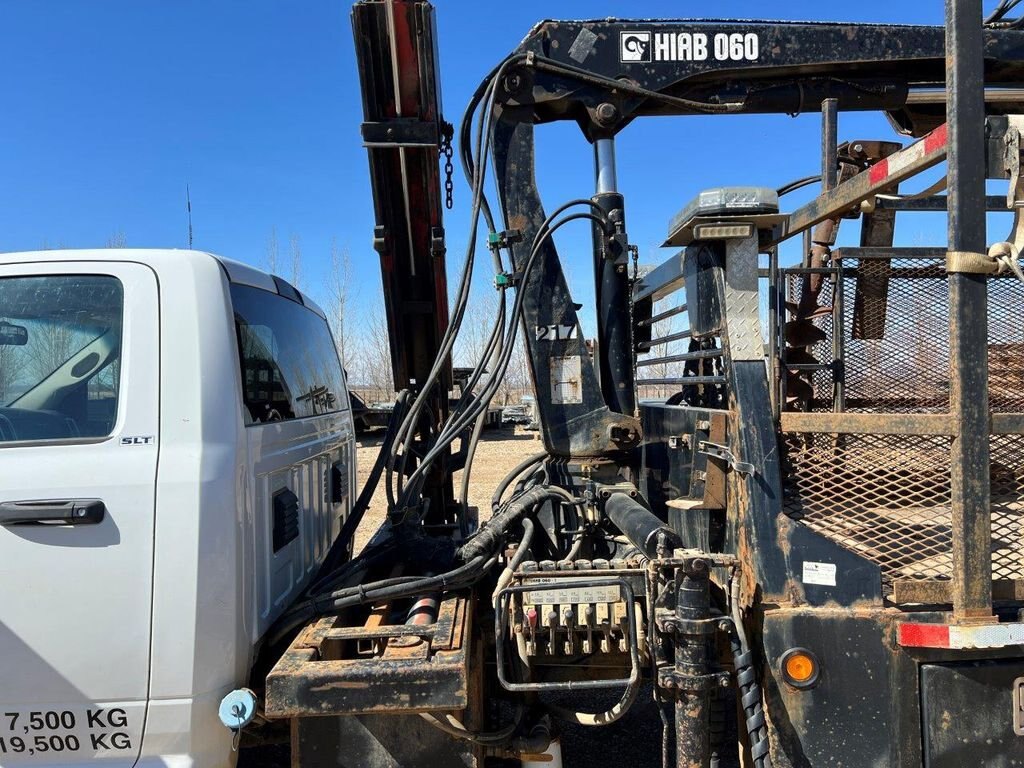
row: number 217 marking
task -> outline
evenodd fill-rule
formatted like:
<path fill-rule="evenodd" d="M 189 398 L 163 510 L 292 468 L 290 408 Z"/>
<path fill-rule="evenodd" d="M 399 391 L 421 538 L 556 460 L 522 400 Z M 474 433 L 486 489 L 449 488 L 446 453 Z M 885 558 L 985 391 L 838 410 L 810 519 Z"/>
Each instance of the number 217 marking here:
<path fill-rule="evenodd" d="M 554 341 L 560 340 L 573 339 L 577 337 L 577 325 L 544 325 L 536 327 L 536 339 Z"/>

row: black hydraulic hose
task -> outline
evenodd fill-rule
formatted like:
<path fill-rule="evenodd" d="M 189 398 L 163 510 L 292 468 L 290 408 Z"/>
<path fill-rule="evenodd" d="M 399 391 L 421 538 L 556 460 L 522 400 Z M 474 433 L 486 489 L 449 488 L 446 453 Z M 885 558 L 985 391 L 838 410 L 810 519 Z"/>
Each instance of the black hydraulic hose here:
<path fill-rule="evenodd" d="M 471 154 L 466 165 L 466 154 L 471 152 L 464 143 L 462 154 L 464 168 L 472 168 L 471 187 L 473 191 L 470 229 L 467 245 L 466 259 L 451 319 L 439 345 L 439 353 L 405 422 L 400 430 L 398 443 L 403 447 L 400 458 L 392 450 L 392 460 L 389 464 L 388 485 L 390 490 L 392 478 L 392 468 L 398 463 L 397 482 L 400 490 L 405 476 L 405 467 L 422 409 L 450 354 L 463 319 L 468 299 L 476 247 L 476 238 L 481 210 L 483 210 L 488 224 L 493 230 L 493 223 L 483 190 L 486 163 L 491 139 L 490 123 L 492 118 L 495 93 L 505 70 L 523 56 L 518 54 L 503 61 L 481 85 L 470 104 L 473 111 L 479 100 L 486 97 L 487 107 L 482 115 L 477 134 L 477 155 L 480 159 L 479 167 L 473 167 Z M 466 136 L 464 123 L 461 138 Z"/>
<path fill-rule="evenodd" d="M 493 397 L 508 366 L 518 330 L 518 319 L 521 313 L 525 294 L 521 290 L 517 292 L 513 308 L 508 341 L 503 350 L 500 367 L 488 381 L 483 391 L 470 407 L 458 419 L 454 414 L 420 464 L 408 479 L 400 505 L 409 506 L 412 498 L 419 493 L 419 487 L 428 469 L 437 456 L 441 455 L 478 414 L 481 407 L 485 407 Z M 529 258 L 524 266 L 522 280 L 526 281 L 538 256 L 542 243 L 562 226 L 574 220 L 585 219 L 596 222 L 604 228 L 608 225 L 605 220 L 591 213 L 575 213 L 566 216 L 548 228 L 539 231 Z"/>
<path fill-rule="evenodd" d="M 470 560 L 497 550 L 506 532 L 528 512 L 549 498 L 553 497 L 561 499 L 549 486 L 538 486 L 527 491 L 511 500 L 484 524 L 475 535 L 465 542 L 458 551 L 458 556 L 464 560 Z"/>
<path fill-rule="evenodd" d="M 784 185 L 776 190 L 778 196 L 782 196 L 788 194 L 801 188 L 821 181 L 821 175 L 812 175 L 795 180 Z"/>
<path fill-rule="evenodd" d="M 319 584 L 329 577 L 347 556 L 349 545 L 365 513 L 368 509 L 385 466 L 400 424 L 404 418 L 410 395 L 409 390 L 402 390 L 398 395 L 375 462 L 368 477 L 339 534 L 333 542 L 307 592 L 315 592 Z"/>
<path fill-rule="evenodd" d="M 547 452 L 541 452 L 528 457 L 511 470 L 501 481 L 491 498 L 491 503 L 492 513 L 496 512 L 501 505 L 501 498 L 508 487 L 522 474 L 535 465 L 539 464 L 548 456 Z"/>
<path fill-rule="evenodd" d="M 683 547 L 682 541 L 676 533 L 666 526 L 664 522 L 624 491 L 612 494 L 605 502 L 604 511 L 609 520 L 642 552 L 649 558 L 657 558 L 659 541 L 664 540 L 667 546 L 672 549 Z"/>
<path fill-rule="evenodd" d="M 268 633 L 271 644 L 277 643 L 290 632 L 317 616 L 339 612 L 347 608 L 365 604 L 418 596 L 425 592 L 465 588 L 479 581 L 497 562 L 497 555 L 479 555 L 455 569 L 439 575 L 426 577 L 400 577 L 347 588 L 330 594 L 313 597 L 297 605 L 279 619 L 272 634 Z"/>
<path fill-rule="evenodd" d="M 465 564 L 440 575 L 416 578 L 401 577 L 397 579 L 358 585 L 326 594 L 314 595 L 296 605 L 278 621 L 270 642 L 276 642 L 302 624 L 319 615 L 337 612 L 357 605 L 415 596 L 424 592 L 467 587 L 479 581 L 497 562 L 497 551 L 507 531 L 543 501 L 553 497 L 560 500 L 571 499 L 563 489 L 539 485 L 512 499 L 457 551 L 457 555 Z"/>
<path fill-rule="evenodd" d="M 1007 14 L 1022 1 L 1020 0 L 1003 0 L 1000 3 L 986 19 L 985 17 L 983 24 L 987 25 L 1002 21 Z"/>
<path fill-rule="evenodd" d="M 733 113 L 741 110 L 746 102 L 704 102 L 673 96 L 645 88 L 628 81 L 611 78 L 549 58 L 541 56 L 533 56 L 527 61 L 527 65 L 539 70 L 570 77 L 581 82 L 647 98 L 680 108 L 700 113 Z"/>

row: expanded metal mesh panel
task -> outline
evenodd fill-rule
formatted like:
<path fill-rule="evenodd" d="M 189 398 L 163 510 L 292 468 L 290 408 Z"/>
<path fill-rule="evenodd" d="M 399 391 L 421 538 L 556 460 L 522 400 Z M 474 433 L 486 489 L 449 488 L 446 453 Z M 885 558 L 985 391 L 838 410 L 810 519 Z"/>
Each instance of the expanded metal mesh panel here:
<path fill-rule="evenodd" d="M 943 260 L 898 259 L 890 261 L 873 260 L 846 264 L 841 288 L 843 340 L 841 357 L 845 391 L 845 410 L 856 412 L 947 412 L 949 407 L 949 338 L 948 288 Z M 989 336 L 990 402 L 993 412 L 1023 412 L 1024 402 L 1024 286 L 1012 276 L 989 278 Z M 811 375 L 814 393 L 810 411 L 833 411 L 833 375 L 828 369 Z M 834 321 L 830 313 L 812 321 L 826 337 L 806 350 L 821 363 L 833 360 Z M 800 300 L 801 276 L 789 276 L 791 302 Z M 819 301 L 822 306 L 834 306 L 829 282 L 825 283 Z"/>
<path fill-rule="evenodd" d="M 886 593 L 890 593 L 894 578 L 947 579 L 952 576 L 950 482 L 950 438 L 946 436 L 903 435 L 872 435 L 789 433 L 783 435 L 787 463 L 784 482 L 784 509 L 787 514 L 840 545 L 880 565 Z M 1024 435 L 992 437 L 992 578 L 1024 578 L 1024 533 L 1020 524 L 1024 510 Z"/>
<path fill-rule="evenodd" d="M 990 441 L 993 558 L 992 569 L 994 579 L 1015 579 L 1024 578 L 1024 503 L 1024 435 L 996 435 Z"/>
<path fill-rule="evenodd" d="M 860 411 L 929 412 L 948 410 L 949 389 L 948 294 L 944 264 L 914 260 L 894 260 L 860 266 L 855 277 L 844 277 L 844 292 L 850 299 L 844 313 L 844 326 L 848 330 L 844 345 L 846 410 Z M 888 291 L 884 301 L 858 301 L 857 290 L 871 294 L 879 293 L 887 280 Z M 854 329 L 859 330 L 861 338 L 854 338 Z"/>

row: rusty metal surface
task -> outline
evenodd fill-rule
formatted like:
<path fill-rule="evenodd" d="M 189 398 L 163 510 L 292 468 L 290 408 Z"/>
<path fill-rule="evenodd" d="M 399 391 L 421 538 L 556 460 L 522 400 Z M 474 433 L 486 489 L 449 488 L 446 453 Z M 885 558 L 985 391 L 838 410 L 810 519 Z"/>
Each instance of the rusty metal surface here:
<path fill-rule="evenodd" d="M 874 434 L 881 435 L 952 435 L 953 423 L 948 414 L 877 413 L 849 412 L 786 412 L 780 415 L 781 432 L 820 433 Z"/>
<path fill-rule="evenodd" d="M 952 583 L 947 580 L 928 580 L 898 579 L 894 582 L 893 601 L 899 604 L 947 605 L 952 603 Z M 997 579 L 992 582 L 993 601 L 1024 601 L 1024 579 Z"/>
<path fill-rule="evenodd" d="M 946 145 L 936 139 L 920 151 L 912 145 L 889 158 L 894 161 L 889 174 L 879 177 L 874 174 L 861 173 L 816 198 L 791 214 L 785 228 L 783 239 L 793 236 L 825 220 L 846 213 L 862 201 L 943 161 L 946 156 Z M 938 131 L 945 130 L 941 126 Z M 928 141 L 927 137 L 920 141 Z"/>
<path fill-rule="evenodd" d="M 376 713 L 394 714 L 463 709 L 468 705 L 468 652 L 471 613 L 467 596 L 447 594 L 440 604 L 436 622 L 429 624 L 387 624 L 388 606 L 377 607 L 360 627 L 346 626 L 340 617 L 328 617 L 306 627 L 291 644 L 266 679 L 266 713 L 269 718 Z"/>

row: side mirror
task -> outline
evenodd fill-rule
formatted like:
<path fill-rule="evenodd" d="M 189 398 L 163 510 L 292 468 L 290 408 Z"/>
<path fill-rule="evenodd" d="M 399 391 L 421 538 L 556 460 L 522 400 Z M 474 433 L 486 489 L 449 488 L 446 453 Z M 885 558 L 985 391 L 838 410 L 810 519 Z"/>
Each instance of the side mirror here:
<path fill-rule="evenodd" d="M 17 325 L 4 321 L 0 321 L 0 346 L 25 346 L 28 342 L 28 328 Z"/>

